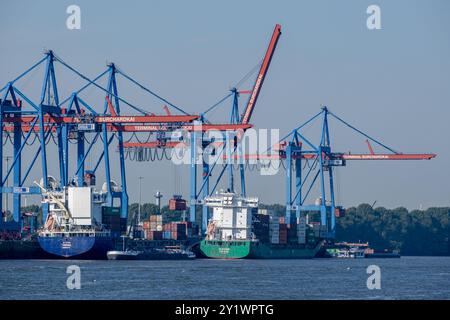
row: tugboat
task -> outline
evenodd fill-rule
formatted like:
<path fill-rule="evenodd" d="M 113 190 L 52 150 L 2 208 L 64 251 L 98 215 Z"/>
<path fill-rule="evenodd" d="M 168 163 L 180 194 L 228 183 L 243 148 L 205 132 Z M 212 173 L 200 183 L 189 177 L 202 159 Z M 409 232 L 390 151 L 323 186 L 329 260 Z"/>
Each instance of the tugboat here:
<path fill-rule="evenodd" d="M 49 205 L 49 211 L 43 228 L 38 231 L 38 242 L 42 249 L 57 258 L 84 259 L 107 259 L 106 253 L 114 247 L 114 238 L 112 232 L 102 224 L 102 211 L 105 200 L 105 194 L 101 192 L 97 192 L 92 186 L 80 187 L 65 187 L 59 190 L 55 188 L 51 190 L 47 190 L 39 184 L 35 182 L 42 190 L 43 199 L 42 202 Z"/>

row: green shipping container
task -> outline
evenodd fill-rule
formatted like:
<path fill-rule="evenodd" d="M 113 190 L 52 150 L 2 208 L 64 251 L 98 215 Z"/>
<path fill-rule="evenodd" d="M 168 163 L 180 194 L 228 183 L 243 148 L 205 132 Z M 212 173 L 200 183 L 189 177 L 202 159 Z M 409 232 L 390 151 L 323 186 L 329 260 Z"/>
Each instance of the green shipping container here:
<path fill-rule="evenodd" d="M 115 207 L 103 206 L 102 209 L 102 214 L 105 216 L 113 216 L 120 215 L 120 207 Z"/>

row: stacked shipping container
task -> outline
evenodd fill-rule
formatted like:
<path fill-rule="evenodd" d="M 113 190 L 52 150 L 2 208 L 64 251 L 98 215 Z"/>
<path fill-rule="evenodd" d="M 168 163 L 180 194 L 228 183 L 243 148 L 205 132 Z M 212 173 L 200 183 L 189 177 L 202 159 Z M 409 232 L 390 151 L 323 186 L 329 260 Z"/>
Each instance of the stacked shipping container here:
<path fill-rule="evenodd" d="M 125 232 L 126 230 L 126 219 L 124 219 L 120 218 L 120 208 L 118 207 L 113 207 L 103 206 L 102 209 L 102 223 L 107 229 L 111 230 L 111 232 L 114 236 L 118 236 L 121 232 Z"/>
<path fill-rule="evenodd" d="M 270 242 L 269 233 L 269 226 L 270 216 L 266 214 L 257 214 L 253 216 L 252 229 L 254 235 L 256 239 L 259 239 L 260 241 L 265 243 Z"/>
<path fill-rule="evenodd" d="M 298 217 L 297 232 L 298 243 L 302 244 L 306 243 L 306 218 L 304 217 L 300 217 L 299 219 Z"/>
<path fill-rule="evenodd" d="M 175 194 L 173 198 L 169 200 L 169 210 L 174 211 L 183 211 L 187 209 L 186 200 L 182 199 L 181 196 L 176 195 Z"/>
<path fill-rule="evenodd" d="M 279 243 L 282 244 L 287 244 L 288 228 L 286 224 L 284 223 L 279 223 Z"/>
<path fill-rule="evenodd" d="M 288 240 L 288 226 L 283 222 L 285 221 L 284 217 L 280 218 L 276 217 L 272 217 L 271 216 L 269 225 L 270 241 L 273 244 L 287 244 Z"/>
<path fill-rule="evenodd" d="M 314 226 L 312 228 L 307 226 L 305 216 L 294 221 L 289 225 L 285 223 L 285 217 L 274 217 L 267 214 L 256 214 L 253 216 L 252 231 L 254 237 L 264 243 L 279 244 L 295 243 L 302 244 L 314 244 L 319 235 L 323 237 L 326 227 Z"/>
<path fill-rule="evenodd" d="M 187 240 L 188 236 L 192 236 L 192 224 L 189 222 L 170 222 L 172 223 L 165 224 L 163 227 L 163 239 L 183 240 Z"/>
<path fill-rule="evenodd" d="M 271 215 L 269 222 L 269 230 L 270 242 L 273 244 L 279 244 L 279 221 L 277 217 L 272 217 Z"/>
<path fill-rule="evenodd" d="M 144 235 L 147 240 L 161 240 L 163 239 L 162 224 L 162 215 L 151 215 L 148 221 L 144 221 L 143 224 Z"/>

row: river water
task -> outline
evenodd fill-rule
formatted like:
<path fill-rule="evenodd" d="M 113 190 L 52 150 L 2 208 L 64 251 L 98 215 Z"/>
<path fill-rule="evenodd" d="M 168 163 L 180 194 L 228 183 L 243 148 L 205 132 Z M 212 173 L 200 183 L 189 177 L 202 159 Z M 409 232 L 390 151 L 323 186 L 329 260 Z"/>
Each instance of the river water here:
<path fill-rule="evenodd" d="M 301 260 L 216 260 L 200 259 L 192 261 L 102 261 L 10 260 L 0 260 L 0 299 L 204 299 L 450 299 L 450 257 L 403 257 L 399 259 L 323 259 Z M 367 281 L 369 275 L 366 268 L 371 265 L 377 265 L 380 269 L 380 279 L 381 289 L 368 290 Z M 67 289 L 67 278 L 72 275 L 67 273 L 67 266 L 78 265 L 80 272 L 80 289 Z"/>

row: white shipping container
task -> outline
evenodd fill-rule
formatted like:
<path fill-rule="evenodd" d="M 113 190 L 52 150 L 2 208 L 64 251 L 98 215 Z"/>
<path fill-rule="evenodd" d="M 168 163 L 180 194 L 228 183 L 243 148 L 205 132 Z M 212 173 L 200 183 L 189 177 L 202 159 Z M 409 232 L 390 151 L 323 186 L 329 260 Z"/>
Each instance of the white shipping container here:
<path fill-rule="evenodd" d="M 258 209 L 258 214 L 260 214 L 267 215 L 268 213 L 267 209 Z"/>
<path fill-rule="evenodd" d="M 85 225 L 87 226 L 92 224 L 93 211 L 92 204 L 92 191 L 91 187 L 68 187 L 68 209 L 71 215 L 74 220 L 74 225 Z"/>
<path fill-rule="evenodd" d="M 241 239 L 243 240 L 248 239 L 248 234 L 247 230 L 241 230 L 235 234 L 235 238 L 237 239 Z"/>

